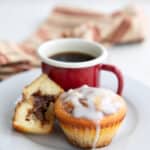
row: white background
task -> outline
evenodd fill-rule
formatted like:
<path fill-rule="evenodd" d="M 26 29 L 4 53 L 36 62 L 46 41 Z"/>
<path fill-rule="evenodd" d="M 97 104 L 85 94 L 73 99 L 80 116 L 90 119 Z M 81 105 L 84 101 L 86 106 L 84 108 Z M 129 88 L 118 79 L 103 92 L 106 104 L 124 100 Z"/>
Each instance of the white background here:
<path fill-rule="evenodd" d="M 63 4 L 83 7 L 87 7 L 98 10 L 109 11 L 119 8 L 127 4 L 137 4 L 141 6 L 144 10 L 147 16 L 150 16 L 150 1 L 146 0 L 142 1 L 143 0 L 135 1 L 137 0 L 130 1 L 120 0 L 104 0 L 106 1 L 100 0 L 63 0 L 0 0 L 0 40 L 9 40 L 18 42 L 24 39 L 33 32 L 40 23 L 40 22 L 44 20 L 50 11 L 53 6 L 57 4 Z M 150 86 L 150 41 L 148 36 L 147 39 L 143 44 L 138 44 L 122 46 L 118 46 L 108 49 L 109 55 L 107 62 L 117 65 L 122 71 L 133 78 L 141 81 L 146 84 Z"/>

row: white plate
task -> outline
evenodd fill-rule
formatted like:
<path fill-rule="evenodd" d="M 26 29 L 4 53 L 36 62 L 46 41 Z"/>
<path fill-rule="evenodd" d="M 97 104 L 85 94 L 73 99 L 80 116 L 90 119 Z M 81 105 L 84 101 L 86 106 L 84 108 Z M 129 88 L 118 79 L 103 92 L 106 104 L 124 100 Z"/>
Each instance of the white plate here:
<path fill-rule="evenodd" d="M 0 150 L 6 150 L 10 149 L 17 150 L 50 150 L 54 149 L 61 150 L 73 150 L 78 148 L 74 147 L 67 143 L 61 130 L 57 126 L 54 132 L 50 135 L 45 136 L 31 135 L 22 134 L 17 132 L 12 129 L 11 124 L 12 117 L 16 101 L 20 94 L 24 86 L 33 80 L 37 76 L 40 74 L 40 70 L 35 70 L 23 73 L 22 73 L 0 83 Z M 136 149 L 137 150 L 142 150 L 140 149 L 146 150 L 150 149 L 150 144 L 149 140 L 150 136 L 150 117 L 148 116 L 150 113 L 150 89 L 142 84 L 132 79 L 125 77 L 125 86 L 123 95 L 128 105 L 128 112 L 125 120 L 119 131 L 116 136 L 108 147 L 103 148 L 100 150 L 132 150 Z M 103 82 L 102 86 L 112 88 L 115 83 L 114 77 L 109 74 L 104 73 L 102 77 Z"/>

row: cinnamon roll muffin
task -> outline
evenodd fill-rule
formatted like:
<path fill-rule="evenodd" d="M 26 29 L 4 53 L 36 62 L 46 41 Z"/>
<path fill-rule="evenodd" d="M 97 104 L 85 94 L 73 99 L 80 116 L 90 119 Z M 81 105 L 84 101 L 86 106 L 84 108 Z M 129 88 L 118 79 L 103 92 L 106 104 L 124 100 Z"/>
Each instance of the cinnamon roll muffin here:
<path fill-rule="evenodd" d="M 76 89 L 71 89 L 68 91 L 63 93 L 57 100 L 54 107 L 55 114 L 64 133 L 69 141 L 73 144 L 82 148 L 91 148 L 102 147 L 108 145 L 112 140 L 112 139 L 116 133 L 126 114 L 126 106 L 125 102 L 123 98 L 109 90 L 100 88 L 89 87 L 85 85 L 81 87 Z"/>

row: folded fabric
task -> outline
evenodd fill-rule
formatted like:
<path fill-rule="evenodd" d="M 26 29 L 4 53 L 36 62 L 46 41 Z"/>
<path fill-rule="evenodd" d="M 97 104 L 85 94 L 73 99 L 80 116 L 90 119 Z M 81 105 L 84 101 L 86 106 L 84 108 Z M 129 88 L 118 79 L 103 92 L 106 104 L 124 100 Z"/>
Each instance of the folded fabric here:
<path fill-rule="evenodd" d="M 8 66 L 0 66 L 0 80 L 2 80 L 17 73 L 29 70 L 30 69 L 34 67 L 30 65 L 32 64 L 26 63 L 20 63 L 22 64 L 14 65 L 15 64 Z"/>
<path fill-rule="evenodd" d="M 31 69 L 31 68 L 39 66 L 40 63 L 39 59 L 33 56 L 22 49 L 16 44 L 12 42 L 0 41 L 0 81 L 8 76 L 15 74 L 19 72 L 25 71 Z"/>
<path fill-rule="evenodd" d="M 33 66 L 36 65 L 34 66 L 38 65 L 39 60 L 38 59 L 38 58 L 33 55 L 30 53 L 29 53 L 23 49 L 18 45 L 12 42 L 1 41 L 0 44 L 0 66 L 5 65 L 3 66 L 7 66 L 10 65 L 14 63 L 16 64 L 19 63 L 17 64 L 22 63 L 27 63 L 27 62 L 33 65 Z"/>
<path fill-rule="evenodd" d="M 24 41 L 21 44 L 22 47 L 27 50 L 33 52 L 36 50 L 39 45 L 45 41 L 54 39 L 59 38 L 63 38 L 74 37 L 87 39 L 95 41 L 100 42 L 107 45 L 118 44 L 122 44 L 140 42 L 144 41 L 145 35 L 143 23 L 146 19 L 144 17 L 143 12 L 136 7 L 132 7 L 130 6 L 123 8 L 125 9 L 114 11 L 116 12 L 109 13 L 105 13 L 93 11 L 70 7 L 62 6 L 56 6 L 52 11 L 48 17 L 39 27 L 35 32 L 35 33 L 28 38 Z"/>
<path fill-rule="evenodd" d="M 126 7 L 126 8 L 120 11 L 115 12 L 102 18 L 98 20 L 94 21 L 90 21 L 83 24 L 82 24 L 74 29 L 71 34 L 75 37 L 78 37 L 96 41 L 105 44 L 103 43 L 108 43 L 109 45 L 118 44 L 123 44 L 132 43 L 141 42 L 144 40 L 145 36 L 145 26 L 141 23 L 144 22 L 145 22 L 145 18 L 143 14 L 135 7 Z"/>

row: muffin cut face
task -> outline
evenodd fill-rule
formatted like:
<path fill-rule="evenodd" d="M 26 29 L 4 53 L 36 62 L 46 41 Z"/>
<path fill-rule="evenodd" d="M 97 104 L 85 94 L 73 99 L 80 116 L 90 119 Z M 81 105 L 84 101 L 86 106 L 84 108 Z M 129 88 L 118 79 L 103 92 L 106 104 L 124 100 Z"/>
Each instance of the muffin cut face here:
<path fill-rule="evenodd" d="M 34 115 L 39 121 L 40 119 L 41 124 L 44 124 L 49 122 L 49 118 L 47 116 L 47 112 L 50 107 L 52 107 L 49 105 L 53 105 L 57 97 L 56 95 L 41 95 L 43 94 L 39 91 L 35 93 L 31 96 L 31 97 L 33 105 L 32 104 L 32 109 L 29 110 L 27 115 L 26 116 L 26 120 L 29 121 L 31 116 Z"/>
<path fill-rule="evenodd" d="M 64 91 L 61 87 L 51 80 L 50 80 L 48 76 L 44 74 L 43 74 L 35 80 L 30 84 L 23 89 L 23 92 L 21 101 L 17 104 L 13 117 L 13 123 L 12 121 L 13 128 L 20 132 L 38 134 L 47 134 L 51 132 L 53 128 L 54 118 L 54 111 L 53 113 L 54 107 L 54 103 L 58 95 L 59 95 Z"/>

